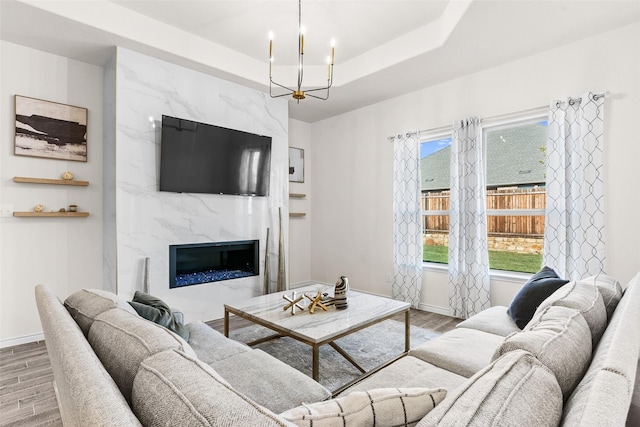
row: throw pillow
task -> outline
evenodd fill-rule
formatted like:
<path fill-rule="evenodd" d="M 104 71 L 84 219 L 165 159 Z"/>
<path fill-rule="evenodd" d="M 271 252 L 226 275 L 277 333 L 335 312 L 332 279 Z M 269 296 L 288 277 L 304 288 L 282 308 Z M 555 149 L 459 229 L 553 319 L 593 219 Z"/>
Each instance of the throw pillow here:
<path fill-rule="evenodd" d="M 136 291 L 133 300 L 128 302 L 140 316 L 164 327 L 181 336 L 187 342 L 189 337 L 189 332 L 179 320 L 174 315 L 167 304 L 160 299 L 142 292 Z"/>
<path fill-rule="evenodd" d="M 509 315 L 520 329 L 523 329 L 533 316 L 538 306 L 550 295 L 569 281 L 559 278 L 556 272 L 549 267 L 545 266 L 538 272 L 531 277 L 518 292 L 510 304 L 508 311 Z"/>
<path fill-rule="evenodd" d="M 373 425 L 396 426 L 413 426 L 419 421 L 446 397 L 446 390 L 442 389 L 410 388 L 380 388 L 367 391 L 355 392 L 343 397 L 297 407 L 280 414 L 284 418 L 299 426 L 319 427 L 326 426 L 354 426 Z"/>

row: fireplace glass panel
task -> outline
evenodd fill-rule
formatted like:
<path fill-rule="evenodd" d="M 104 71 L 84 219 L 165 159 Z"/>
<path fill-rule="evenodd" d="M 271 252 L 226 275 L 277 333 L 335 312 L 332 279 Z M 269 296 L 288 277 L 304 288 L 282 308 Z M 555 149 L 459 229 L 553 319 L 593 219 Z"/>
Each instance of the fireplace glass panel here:
<path fill-rule="evenodd" d="M 219 242 L 179 245 L 170 245 L 170 288 L 176 288 L 186 286 L 240 278 L 244 277 L 255 276 L 259 274 L 259 248 L 258 239 L 249 241 Z"/>

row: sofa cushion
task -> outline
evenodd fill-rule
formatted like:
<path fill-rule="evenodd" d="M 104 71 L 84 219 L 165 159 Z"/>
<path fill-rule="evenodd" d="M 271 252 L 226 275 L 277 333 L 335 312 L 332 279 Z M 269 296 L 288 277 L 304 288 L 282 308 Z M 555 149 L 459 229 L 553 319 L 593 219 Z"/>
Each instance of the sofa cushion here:
<path fill-rule="evenodd" d="M 536 314 L 551 305 L 557 306 L 561 306 L 578 310 L 582 315 L 589 326 L 591 331 L 593 348 L 595 347 L 607 325 L 607 315 L 602 296 L 597 288 L 593 286 L 576 282 L 570 282 L 557 290 L 550 296 L 542 302 L 536 311 Z"/>
<path fill-rule="evenodd" d="M 580 283 L 585 283 L 597 287 L 602 295 L 607 314 L 607 318 L 610 319 L 623 294 L 623 290 L 619 282 L 610 276 L 603 274 L 589 277 L 580 280 Z"/>
<path fill-rule="evenodd" d="M 350 426 L 359 427 L 368 425 L 373 426 L 413 426 L 445 398 L 447 392 L 443 389 L 409 388 L 382 388 L 366 391 L 354 392 L 342 397 L 312 404 L 306 404 L 289 410 L 279 415 L 299 426 L 317 427 Z"/>
<path fill-rule="evenodd" d="M 257 403 L 277 413 L 300 405 L 305 402 L 314 402 L 326 399 L 331 396 L 330 391 L 320 384 L 301 372 L 259 349 L 252 349 L 251 351 L 241 353 L 209 365 L 218 373 L 235 389 Z"/>
<path fill-rule="evenodd" d="M 410 350 L 409 355 L 420 359 L 447 370 L 468 378 L 489 364 L 496 349 L 504 341 L 504 337 L 468 328 L 458 328 L 428 341 Z"/>
<path fill-rule="evenodd" d="M 590 366 L 565 405 L 563 424 L 567 425 L 594 426 L 622 426 L 629 411 L 636 379 L 640 346 L 640 331 L 637 327 L 640 323 L 640 273 L 627 289 L 611 318 L 608 326 L 594 352 Z"/>
<path fill-rule="evenodd" d="M 440 426 L 475 426 L 479 427 L 492 426 L 557 426 L 561 418 L 563 406 L 562 393 L 553 373 L 528 352 L 517 350 L 506 354 L 484 368 L 459 388 L 449 393 L 446 399 L 418 423 L 417 427 Z"/>
<path fill-rule="evenodd" d="M 206 324 L 202 322 L 192 322 L 185 325 L 189 332 L 189 343 L 200 360 L 207 364 L 211 364 L 217 361 L 222 360 L 240 353 L 251 351 L 251 348 L 245 344 L 228 338 L 221 333 Z"/>
<path fill-rule="evenodd" d="M 103 313 L 96 317 L 89 331 L 88 340 L 97 355 L 118 386 L 125 398 L 130 401 L 132 384 L 140 364 L 148 356 L 167 349 L 179 349 L 195 357 L 195 354 L 188 344 L 178 335 L 156 324 L 121 309 L 113 309 Z"/>
<path fill-rule="evenodd" d="M 505 337 L 514 332 L 518 332 L 521 330 L 514 321 L 508 314 L 508 308 L 504 306 L 492 306 L 457 324 L 456 328 L 467 328 L 474 329 Z"/>
<path fill-rule="evenodd" d="M 379 388 L 412 387 L 440 388 L 450 391 L 454 390 L 465 382 L 467 378 L 436 366 L 417 358 L 410 356 L 404 356 L 381 370 L 363 380 L 356 383 L 339 394 L 338 397 L 348 394 L 354 391 L 364 391 Z"/>
<path fill-rule="evenodd" d="M 559 306 L 549 306 L 537 314 L 529 323 L 523 331 L 508 336 L 495 352 L 494 360 L 511 351 L 522 349 L 531 353 L 554 373 L 565 397 L 568 397 L 584 373 L 589 364 L 592 350 L 590 329 L 583 317 L 577 310 Z"/>
<path fill-rule="evenodd" d="M 132 385 L 132 407 L 135 414 L 145 426 L 287 426 L 293 425 L 277 415 L 255 403 L 232 388 L 210 367 L 197 359 L 177 350 L 167 350 L 150 356 L 143 361 Z"/>
<path fill-rule="evenodd" d="M 523 329 L 533 316 L 537 308 L 545 299 L 559 288 L 569 281 L 559 278 L 555 271 L 546 266 L 530 278 L 517 293 L 511 302 L 508 311 L 509 315 L 520 329 Z"/>
<path fill-rule="evenodd" d="M 176 333 L 186 340 L 189 340 L 189 332 L 183 325 L 181 320 L 179 321 L 165 302 L 158 298 L 142 292 L 136 291 L 133 298 L 129 303 L 140 316 L 144 318 L 160 325 Z"/>
<path fill-rule="evenodd" d="M 67 297 L 63 303 L 86 337 L 95 317 L 108 310 L 115 308 L 120 308 L 133 314 L 137 314 L 133 308 L 128 304 L 126 300 L 110 292 L 96 289 L 82 289 Z"/>

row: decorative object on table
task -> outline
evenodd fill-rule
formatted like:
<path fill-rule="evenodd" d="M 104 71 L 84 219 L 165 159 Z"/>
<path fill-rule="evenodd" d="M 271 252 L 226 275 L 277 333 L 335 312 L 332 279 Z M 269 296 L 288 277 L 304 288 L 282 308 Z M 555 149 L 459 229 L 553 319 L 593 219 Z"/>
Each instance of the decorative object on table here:
<path fill-rule="evenodd" d="M 77 205 L 71 204 L 73 205 L 69 205 L 69 212 L 76 212 L 77 210 Z"/>
<path fill-rule="evenodd" d="M 348 278 L 345 276 L 341 276 L 337 283 L 335 287 L 334 294 L 335 307 L 338 309 L 346 309 L 348 306 L 348 289 L 349 291 Z"/>
<path fill-rule="evenodd" d="M 286 290 L 285 264 L 284 240 L 282 218 L 282 208 L 279 208 L 279 224 L 280 228 L 279 241 L 278 268 L 277 285 L 277 291 L 280 292 Z"/>
<path fill-rule="evenodd" d="M 265 257 L 264 276 L 263 291 L 263 295 L 270 294 L 270 286 L 269 255 L 269 242 L 270 228 L 267 228 L 266 240 L 265 251 Z"/>
<path fill-rule="evenodd" d="M 314 313 L 316 307 L 320 307 L 323 311 L 327 311 L 327 307 L 322 301 L 323 296 L 319 290 L 317 294 L 315 297 L 311 297 L 305 294 L 304 296 L 311 301 L 309 308 L 310 315 Z"/>
<path fill-rule="evenodd" d="M 334 297 L 330 296 L 329 295 L 328 293 L 324 293 L 323 292 L 321 301 L 326 307 L 333 306 L 335 305 L 335 301 Z"/>
<path fill-rule="evenodd" d="M 304 181 L 304 150 L 302 149 L 289 147 L 289 181 L 303 183 Z"/>
<path fill-rule="evenodd" d="M 66 181 L 70 181 L 74 179 L 74 176 L 72 172 L 66 171 L 68 172 L 64 172 L 61 176 L 62 179 Z"/>
<path fill-rule="evenodd" d="M 87 162 L 87 108 L 79 107 L 16 95 L 15 96 L 15 127 L 14 154 L 19 155 L 55 159 Z"/>
<path fill-rule="evenodd" d="M 283 309 L 285 311 L 291 309 L 291 315 L 295 315 L 295 311 L 297 307 L 300 311 L 304 311 L 304 307 L 298 304 L 299 302 L 303 300 L 304 296 L 303 295 L 297 296 L 296 297 L 296 292 L 293 292 L 290 297 L 286 295 L 283 295 L 283 299 L 287 300 L 289 303 L 284 306 Z"/>
<path fill-rule="evenodd" d="M 42 212 L 44 209 L 44 205 L 42 204 L 36 204 L 34 207 L 34 212 Z"/>

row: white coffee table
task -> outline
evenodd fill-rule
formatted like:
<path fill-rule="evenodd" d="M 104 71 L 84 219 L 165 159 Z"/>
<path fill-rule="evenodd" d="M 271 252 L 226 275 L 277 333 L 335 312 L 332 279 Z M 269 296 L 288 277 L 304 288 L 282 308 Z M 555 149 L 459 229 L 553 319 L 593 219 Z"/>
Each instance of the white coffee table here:
<path fill-rule="evenodd" d="M 339 310 L 332 306 L 325 311 L 317 307 L 312 315 L 309 310 L 297 311 L 295 315 L 283 309 L 287 302 L 282 295 L 291 296 L 294 291 L 298 295 L 305 294 L 314 297 L 318 291 L 333 296 L 333 285 L 313 284 L 297 289 L 260 296 L 224 305 L 225 309 L 224 328 L 224 335 L 229 337 L 229 313 L 233 314 L 275 331 L 274 335 L 254 341 L 247 344 L 254 345 L 278 337 L 284 336 L 293 338 L 312 347 L 312 378 L 317 381 L 319 377 L 319 347 L 328 343 L 362 372 L 366 372 L 352 357 L 336 344 L 335 340 L 390 318 L 399 313 L 405 312 L 405 354 L 410 348 L 410 304 L 388 298 L 349 290 L 347 309 Z M 311 302 L 305 298 L 306 302 Z"/>

